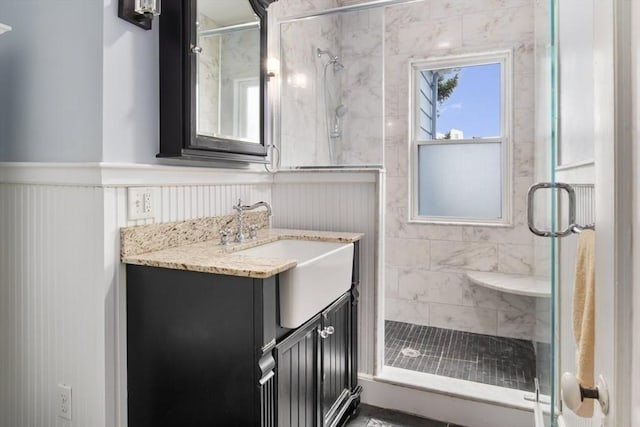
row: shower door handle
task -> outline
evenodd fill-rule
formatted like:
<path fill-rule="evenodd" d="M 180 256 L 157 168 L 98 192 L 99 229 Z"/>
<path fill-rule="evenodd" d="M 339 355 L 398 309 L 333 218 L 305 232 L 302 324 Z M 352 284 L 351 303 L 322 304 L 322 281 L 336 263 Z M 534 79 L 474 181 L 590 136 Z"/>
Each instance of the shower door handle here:
<path fill-rule="evenodd" d="M 533 234 L 542 237 L 563 237 L 572 233 L 576 224 L 576 199 L 575 192 L 571 185 L 564 183 L 541 182 L 533 185 L 529 188 L 527 198 L 527 215 L 528 227 Z M 535 213 L 535 203 L 534 205 L 535 192 L 541 189 L 557 189 L 566 191 L 569 198 L 569 227 L 562 231 L 546 231 L 538 229 L 535 225 L 535 221 L 534 217 Z"/>

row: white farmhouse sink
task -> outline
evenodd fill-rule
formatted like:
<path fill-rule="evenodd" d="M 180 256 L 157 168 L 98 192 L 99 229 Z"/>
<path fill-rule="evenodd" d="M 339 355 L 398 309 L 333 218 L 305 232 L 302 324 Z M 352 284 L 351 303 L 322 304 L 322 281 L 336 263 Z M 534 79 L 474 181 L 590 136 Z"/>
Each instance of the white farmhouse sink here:
<path fill-rule="evenodd" d="M 353 243 L 339 243 L 297 240 L 280 240 L 237 252 L 236 254 L 257 257 L 291 259 L 297 261 L 297 266 L 280 274 L 279 289 L 280 315 L 280 325 L 287 328 L 296 328 L 319 312 L 340 296 L 350 289 L 352 276 L 353 254 Z"/>

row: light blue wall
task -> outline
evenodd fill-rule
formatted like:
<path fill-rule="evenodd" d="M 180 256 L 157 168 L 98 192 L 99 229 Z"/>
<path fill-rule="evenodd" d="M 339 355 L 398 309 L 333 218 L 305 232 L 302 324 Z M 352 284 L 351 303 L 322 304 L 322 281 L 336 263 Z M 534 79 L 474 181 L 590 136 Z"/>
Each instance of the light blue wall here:
<path fill-rule="evenodd" d="M 102 73 L 103 41 L 102 0 L 0 0 L 0 22 L 13 26 L 13 31 L 0 36 L 0 161 L 84 162 L 101 160 Z"/>
<path fill-rule="evenodd" d="M 103 88 L 103 143 L 102 160 L 106 162 L 129 163 L 155 163 L 159 145 L 159 87 L 158 26 L 163 18 L 154 19 L 152 30 L 146 31 L 138 28 L 117 17 L 117 0 L 104 0 Z"/>
<path fill-rule="evenodd" d="M 12 26 L 14 30 L 0 37 L 0 161 L 84 162 L 155 163 L 159 139 L 158 20 L 154 22 L 154 30 L 145 31 L 117 18 L 117 0 L 0 0 L 0 21 Z"/>

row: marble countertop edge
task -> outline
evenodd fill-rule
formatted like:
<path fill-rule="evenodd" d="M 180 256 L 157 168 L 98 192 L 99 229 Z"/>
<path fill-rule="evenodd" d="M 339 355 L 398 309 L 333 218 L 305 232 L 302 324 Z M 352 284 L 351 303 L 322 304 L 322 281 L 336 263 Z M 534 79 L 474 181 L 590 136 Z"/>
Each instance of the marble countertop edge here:
<path fill-rule="evenodd" d="M 236 252 L 279 240 L 298 240 L 319 241 L 341 243 L 352 243 L 361 239 L 364 235 L 360 233 L 336 232 L 284 229 L 264 229 L 259 232 L 256 240 L 248 240 L 242 243 L 230 243 L 226 246 L 220 245 L 218 241 L 211 240 L 134 255 L 124 256 L 121 259 L 123 263 L 128 264 L 147 266 L 181 270 L 255 278 L 267 278 L 290 269 L 298 265 L 296 260 L 278 258 L 258 257 L 236 254 Z"/>

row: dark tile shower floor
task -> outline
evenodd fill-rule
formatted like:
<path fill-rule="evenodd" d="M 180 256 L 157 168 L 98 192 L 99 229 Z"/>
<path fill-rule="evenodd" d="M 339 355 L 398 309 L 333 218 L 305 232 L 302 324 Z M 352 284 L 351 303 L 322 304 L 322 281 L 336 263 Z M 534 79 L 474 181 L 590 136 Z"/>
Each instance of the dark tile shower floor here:
<path fill-rule="evenodd" d="M 534 379 L 536 375 L 536 357 L 532 342 L 518 339 L 506 338 L 391 321 L 385 321 L 385 365 L 400 368 L 504 387 L 533 392 L 535 390 Z"/>

